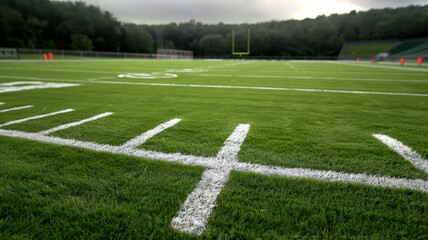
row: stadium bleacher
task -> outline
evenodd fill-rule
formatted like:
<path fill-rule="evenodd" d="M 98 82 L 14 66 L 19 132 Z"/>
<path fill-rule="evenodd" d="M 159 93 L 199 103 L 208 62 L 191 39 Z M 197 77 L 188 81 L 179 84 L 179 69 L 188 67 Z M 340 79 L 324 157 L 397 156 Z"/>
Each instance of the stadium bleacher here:
<path fill-rule="evenodd" d="M 347 60 L 359 58 L 375 58 L 385 60 L 395 60 L 403 57 L 408 58 L 427 58 L 428 54 L 428 39 L 409 39 L 411 40 L 397 41 L 390 41 L 368 42 L 349 42 L 345 43 L 339 55 L 339 59 L 347 59 Z"/>
<path fill-rule="evenodd" d="M 370 58 L 388 50 L 389 49 L 393 47 L 399 43 L 398 41 L 391 41 L 389 42 L 353 42 L 345 43 L 344 47 L 343 48 L 339 57 L 341 59 L 345 59 L 366 58 Z"/>
<path fill-rule="evenodd" d="M 418 57 L 427 56 L 428 54 L 428 40 L 423 41 L 405 42 L 404 42 L 395 48 L 388 53 L 392 56 L 409 57 Z"/>

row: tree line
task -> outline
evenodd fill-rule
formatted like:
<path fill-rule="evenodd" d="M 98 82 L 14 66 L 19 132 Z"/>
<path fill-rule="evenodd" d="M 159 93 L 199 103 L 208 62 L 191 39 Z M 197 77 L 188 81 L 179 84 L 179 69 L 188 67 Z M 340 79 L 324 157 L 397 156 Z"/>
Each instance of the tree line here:
<path fill-rule="evenodd" d="M 159 48 L 166 48 L 192 50 L 196 56 L 231 56 L 232 40 L 232 29 L 235 29 L 235 51 L 246 51 L 247 43 L 247 29 L 251 28 L 251 55 L 256 56 L 337 56 L 345 41 L 380 40 L 416 38 L 428 37 L 428 5 L 397 8 L 374 9 L 360 12 L 352 11 L 346 14 L 333 14 L 329 16 L 319 16 L 314 19 L 273 21 L 250 24 L 246 23 L 238 24 L 204 24 L 191 19 L 189 22 L 152 25 L 138 24 L 121 22 L 110 13 L 92 5 L 88 5 L 82 2 L 60 2 L 45 0 L 2 0 L 0 4 L 0 47 L 55 49 L 64 49 L 124 52 L 153 53 Z"/>

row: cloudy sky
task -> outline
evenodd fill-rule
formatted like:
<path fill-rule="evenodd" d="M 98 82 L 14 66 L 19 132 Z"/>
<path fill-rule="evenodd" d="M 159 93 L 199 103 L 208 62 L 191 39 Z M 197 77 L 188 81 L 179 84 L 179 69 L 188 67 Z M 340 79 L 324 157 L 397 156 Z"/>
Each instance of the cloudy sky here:
<path fill-rule="evenodd" d="M 312 18 L 322 14 L 328 15 L 332 13 L 344 13 L 354 10 L 366 10 L 372 8 L 379 8 L 405 6 L 412 4 L 415 5 L 423 5 L 427 4 L 427 0 L 79 0 L 94 5 L 99 6 L 104 10 L 112 12 L 120 21 L 149 24 L 177 22 L 187 22 L 191 19 L 205 23 L 241 23 L 246 22 L 251 23 L 274 20 L 297 19 L 302 19 L 308 17 Z"/>

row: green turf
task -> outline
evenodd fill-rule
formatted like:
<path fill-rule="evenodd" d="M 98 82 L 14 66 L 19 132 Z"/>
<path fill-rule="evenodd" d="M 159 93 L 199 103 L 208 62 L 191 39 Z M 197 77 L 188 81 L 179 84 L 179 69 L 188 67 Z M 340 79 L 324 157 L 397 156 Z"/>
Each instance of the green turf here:
<path fill-rule="evenodd" d="M 323 62 L 252 62 L 230 61 L 109 61 L 0 62 L 0 82 L 24 81 L 73 82 L 83 84 L 77 87 L 33 90 L 0 94 L 1 109 L 32 104 L 34 108 L 0 114 L 0 123 L 71 108 L 76 111 L 8 126 L 2 128 L 31 132 L 36 132 L 110 111 L 116 114 L 98 120 L 50 134 L 58 137 L 118 145 L 173 118 L 181 118 L 181 122 L 148 140 L 141 148 L 171 153 L 177 152 L 201 156 L 215 156 L 236 126 L 241 123 L 249 123 L 251 128 L 239 154 L 239 161 L 287 167 L 298 167 L 428 180 L 428 175 L 415 167 L 371 135 L 375 133 L 385 134 L 403 142 L 428 159 L 428 97 L 311 92 L 131 85 L 104 83 L 100 82 L 161 83 L 315 89 L 428 94 L 428 73 L 402 69 L 396 64 L 393 69 L 346 65 Z M 9 239 L 56 239 L 195 238 L 171 229 L 170 222 L 200 179 L 203 168 L 178 165 L 48 144 L 0 136 L 0 238 Z M 274 239 L 280 238 L 337 239 L 426 239 L 428 230 L 428 195 L 422 192 L 339 183 L 328 183 L 304 179 L 263 176 L 233 172 L 201 238 Z M 164 73 L 173 69 L 202 69 L 206 71 L 195 73 L 176 73 L 179 77 L 168 79 L 133 79 L 116 77 L 125 73 Z"/>

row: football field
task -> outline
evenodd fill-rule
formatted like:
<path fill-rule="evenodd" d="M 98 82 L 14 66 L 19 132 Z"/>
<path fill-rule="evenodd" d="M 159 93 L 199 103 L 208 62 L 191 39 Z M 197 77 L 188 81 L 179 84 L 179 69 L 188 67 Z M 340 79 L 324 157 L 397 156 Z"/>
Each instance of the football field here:
<path fill-rule="evenodd" d="M 306 239 L 428 239 L 428 66 L 336 61 L 193 61 L 109 60 L 95 61 L 0 61 L 0 239 Z"/>

